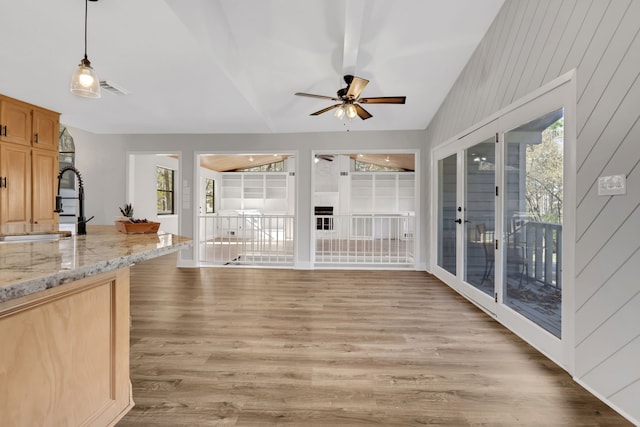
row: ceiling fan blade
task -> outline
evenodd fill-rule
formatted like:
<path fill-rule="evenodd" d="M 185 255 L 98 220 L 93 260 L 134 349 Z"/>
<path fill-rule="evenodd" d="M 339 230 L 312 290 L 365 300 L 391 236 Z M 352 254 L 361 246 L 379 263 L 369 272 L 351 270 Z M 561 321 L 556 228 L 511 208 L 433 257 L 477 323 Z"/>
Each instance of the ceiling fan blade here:
<path fill-rule="evenodd" d="M 342 105 L 343 104 L 336 104 L 331 106 L 315 112 L 310 114 L 310 115 L 315 116 L 319 115 L 336 108 Z"/>
<path fill-rule="evenodd" d="M 333 97 L 326 96 L 313 94 L 303 93 L 297 92 L 299 93 L 295 93 L 295 95 L 300 96 L 316 98 L 322 99 L 326 99 L 336 101 L 340 101 L 340 99 Z"/>
<path fill-rule="evenodd" d="M 405 104 L 406 99 L 405 95 L 400 97 L 384 97 L 362 98 L 358 99 L 358 103 L 369 104 Z"/>
<path fill-rule="evenodd" d="M 358 116 L 363 120 L 365 120 L 372 117 L 373 116 L 358 104 L 352 104 L 355 106 Z"/>
<path fill-rule="evenodd" d="M 369 81 L 358 77 L 353 77 L 352 81 L 349 85 L 348 90 L 345 97 L 352 99 L 357 99 L 361 92 L 365 88 Z"/>

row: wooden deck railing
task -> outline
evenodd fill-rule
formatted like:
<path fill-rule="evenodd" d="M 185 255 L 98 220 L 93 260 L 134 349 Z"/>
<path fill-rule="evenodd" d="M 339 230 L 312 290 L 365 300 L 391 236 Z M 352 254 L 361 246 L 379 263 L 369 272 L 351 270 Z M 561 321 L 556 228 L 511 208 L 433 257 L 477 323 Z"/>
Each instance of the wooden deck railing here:
<path fill-rule="evenodd" d="M 562 288 L 562 225 L 550 223 L 529 221 L 522 226 L 524 230 L 525 254 L 528 268 L 527 268 L 529 279 L 532 279 L 540 283 L 558 288 Z"/>

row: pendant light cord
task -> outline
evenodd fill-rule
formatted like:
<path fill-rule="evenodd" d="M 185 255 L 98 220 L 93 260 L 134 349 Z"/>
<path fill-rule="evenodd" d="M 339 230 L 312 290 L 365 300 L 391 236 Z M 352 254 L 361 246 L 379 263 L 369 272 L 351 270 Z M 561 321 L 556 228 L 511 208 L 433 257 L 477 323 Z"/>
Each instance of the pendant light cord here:
<path fill-rule="evenodd" d="M 88 0 L 85 0 L 85 13 L 84 32 L 84 59 L 87 60 L 87 26 L 88 6 Z"/>

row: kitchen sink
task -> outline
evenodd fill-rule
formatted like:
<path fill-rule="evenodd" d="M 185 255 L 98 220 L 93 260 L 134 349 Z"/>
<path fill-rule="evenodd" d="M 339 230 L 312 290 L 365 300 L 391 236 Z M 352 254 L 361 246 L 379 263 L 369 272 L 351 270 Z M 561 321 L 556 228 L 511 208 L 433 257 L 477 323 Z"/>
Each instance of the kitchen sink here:
<path fill-rule="evenodd" d="M 38 242 L 55 241 L 59 240 L 62 236 L 57 233 L 46 233 L 44 234 L 35 234 L 13 235 L 0 235 L 0 243 L 23 243 Z"/>

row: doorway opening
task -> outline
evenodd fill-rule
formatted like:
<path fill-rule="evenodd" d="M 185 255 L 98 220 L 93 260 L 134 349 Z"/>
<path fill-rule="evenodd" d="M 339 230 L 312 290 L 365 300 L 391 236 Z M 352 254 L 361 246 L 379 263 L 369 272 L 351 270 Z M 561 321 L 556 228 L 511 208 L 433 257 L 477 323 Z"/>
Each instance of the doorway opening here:
<path fill-rule="evenodd" d="M 352 267 L 414 268 L 416 256 L 415 248 L 417 197 L 417 186 L 415 166 L 416 153 L 352 153 L 318 152 L 314 154 L 313 189 L 313 211 L 314 215 L 313 244 L 314 264 L 318 267 Z"/>
<path fill-rule="evenodd" d="M 181 196 L 179 183 L 180 179 L 180 153 L 130 153 L 128 159 L 128 171 L 127 200 L 122 202 L 131 204 L 134 217 L 160 223 L 160 230 L 175 234 L 180 234 L 180 216 Z"/>
<path fill-rule="evenodd" d="M 197 195 L 199 207 L 198 220 L 198 261 L 201 266 L 246 266 L 250 265 L 292 267 L 294 263 L 295 223 L 295 158 L 292 154 L 272 153 L 239 153 L 235 154 L 202 154 L 198 156 L 198 186 Z"/>

